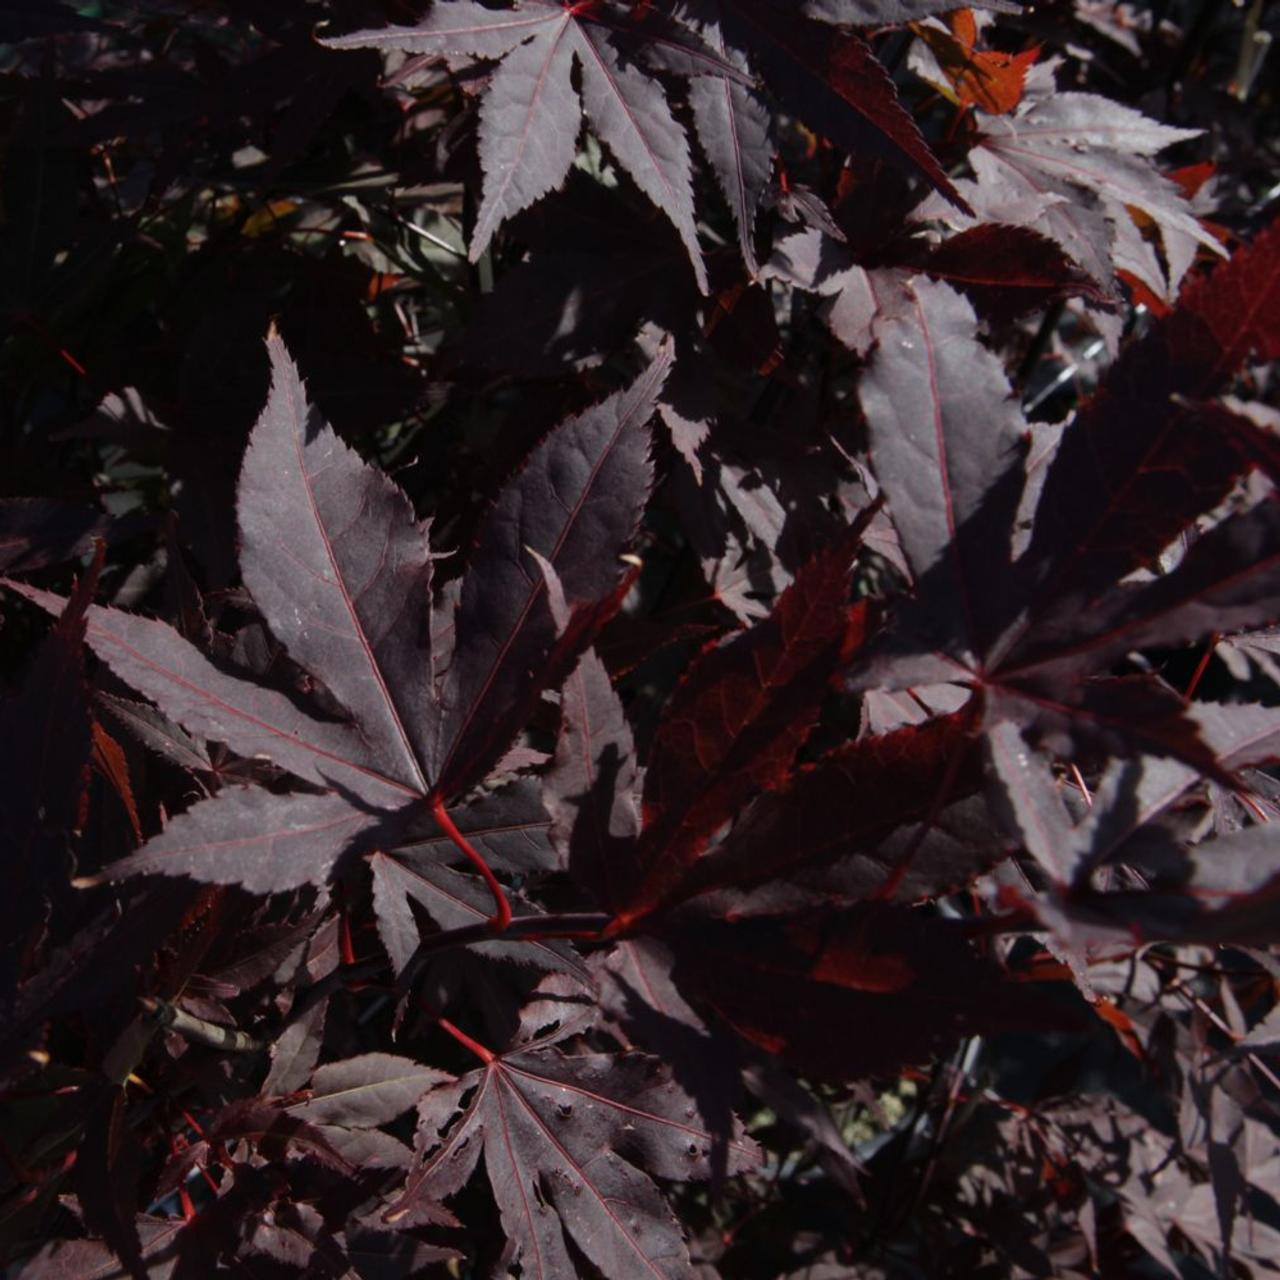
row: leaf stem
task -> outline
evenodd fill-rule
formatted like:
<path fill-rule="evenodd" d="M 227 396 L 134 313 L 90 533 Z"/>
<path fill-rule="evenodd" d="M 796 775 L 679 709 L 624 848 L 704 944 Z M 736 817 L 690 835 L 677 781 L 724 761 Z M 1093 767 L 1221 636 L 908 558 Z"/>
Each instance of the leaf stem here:
<path fill-rule="evenodd" d="M 495 1060 L 496 1055 L 485 1046 L 468 1035 L 449 1020 L 441 1016 L 437 1016 L 437 1023 L 443 1030 L 487 1065 Z"/>
<path fill-rule="evenodd" d="M 601 913 L 566 913 L 555 915 L 533 915 L 514 918 L 503 932 L 510 941 L 539 941 L 560 938 L 603 940 L 605 927 L 611 922 L 611 916 Z M 403 993 L 412 986 L 429 957 L 437 953 L 493 939 L 493 931 L 487 922 L 444 931 L 424 938 L 406 964 L 397 983 L 397 989 Z"/>
<path fill-rule="evenodd" d="M 463 1031 L 448 1019 L 438 1012 L 430 1002 L 424 998 L 420 998 L 420 1005 L 448 1035 L 487 1065 L 495 1061 L 498 1055 Z"/>
<path fill-rule="evenodd" d="M 486 928 L 491 933 L 501 933 L 507 930 L 513 918 L 511 907 L 503 888 L 482 856 L 459 830 L 446 809 L 442 794 L 436 794 L 432 800 L 432 814 L 439 826 L 479 872 L 494 898 L 495 912 L 487 921 Z"/>
<path fill-rule="evenodd" d="M 1214 631 L 1206 645 L 1192 676 L 1183 693 L 1184 700 L 1191 702 L 1208 667 L 1220 638 L 1218 633 Z"/>

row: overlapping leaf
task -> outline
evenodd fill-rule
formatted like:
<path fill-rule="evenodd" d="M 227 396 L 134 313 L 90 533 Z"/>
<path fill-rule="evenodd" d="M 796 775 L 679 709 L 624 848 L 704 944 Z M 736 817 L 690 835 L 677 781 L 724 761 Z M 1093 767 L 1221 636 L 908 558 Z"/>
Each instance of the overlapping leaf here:
<path fill-rule="evenodd" d="M 469 0 L 439 0 L 417 27 L 392 27 L 325 39 L 328 47 L 400 49 L 415 53 L 503 60 L 485 96 L 481 114 L 480 153 L 485 176 L 484 194 L 469 250 L 473 259 L 480 257 L 500 223 L 563 184 L 573 163 L 583 107 L 596 133 L 642 190 L 673 223 L 686 246 L 699 286 L 706 291 L 706 277 L 694 223 L 691 162 L 687 140 L 668 105 L 662 84 L 619 56 L 607 24 L 592 20 L 596 6 L 568 6 L 546 0 L 523 0 L 515 9 L 491 10 Z M 582 69 L 582 101 L 570 80 L 575 64 Z M 704 69 L 715 65 L 708 56 Z"/>
<path fill-rule="evenodd" d="M 844 1079 L 888 1069 L 926 1054 L 964 1034 L 1071 1024 L 1070 1011 L 1056 1011 L 1041 998 L 1009 984 L 994 966 L 979 959 L 946 923 L 881 903 L 844 910 L 822 909 L 732 923 L 694 918 L 672 937 L 677 963 L 674 975 L 682 991 L 707 1003 L 745 1038 L 803 1072 L 823 1078 Z"/>
<path fill-rule="evenodd" d="M 546 778 L 546 803 L 553 817 L 552 838 L 566 855 L 571 872 L 603 905 L 612 906 L 623 901 L 635 875 L 634 842 L 640 831 L 640 809 L 637 792 L 638 775 L 633 738 L 624 711 L 602 662 L 593 651 L 587 652 L 562 692 L 562 725 L 553 765 Z"/>
<path fill-rule="evenodd" d="M 1175 761 L 1150 759 L 1114 762 L 1102 777 L 1083 820 L 1072 821 L 1061 788 L 1044 757 L 1031 750 L 1015 726 L 1004 723 L 989 734 L 988 752 L 993 774 L 992 805 L 1009 832 L 1045 872 L 1045 891 L 1030 898 L 1034 910 L 1068 942 L 1108 934 L 1211 940 L 1248 937 L 1262 944 L 1273 936 L 1266 920 L 1272 910 L 1280 865 L 1270 824 L 1264 822 L 1201 841 L 1174 820 L 1172 805 L 1200 780 L 1196 770 Z M 1240 775 L 1247 765 L 1276 759 L 1280 718 L 1272 707 L 1201 704 L 1192 714 L 1221 771 Z M 1115 863 L 1138 868 L 1147 892 L 1099 892 L 1093 873 Z"/>
<path fill-rule="evenodd" d="M 1158 296 L 1172 301 L 1200 246 L 1221 254 L 1219 242 L 1200 225 L 1176 184 L 1159 173 L 1150 158 L 1173 144 L 1195 136 L 1195 132 L 1170 128 L 1106 98 L 1074 92 L 1033 97 L 1014 118 L 990 118 L 971 159 L 986 196 L 974 196 L 974 206 L 998 219 L 999 204 L 1036 211 L 1026 223 L 1058 242 L 1102 286 L 1109 289 L 1115 269 L 1127 270 Z M 1130 207 L 1144 212 L 1160 229 L 1167 271 L 1160 263 L 1126 210 Z"/>
<path fill-rule="evenodd" d="M 687 25 L 650 11 L 639 22 L 618 3 L 565 6 L 548 0 L 522 0 L 512 8 L 489 9 L 471 0 L 438 0 L 420 23 L 323 38 L 331 49 L 379 48 L 455 60 L 501 60 L 481 105 L 479 144 L 485 184 L 469 251 L 474 261 L 488 247 L 498 226 L 565 183 L 574 158 L 582 112 L 615 159 L 675 227 L 688 253 L 700 289 L 708 288 L 694 217 L 692 159 L 685 134 L 652 67 L 693 77 L 689 99 L 699 140 L 733 212 L 748 273 L 755 273 L 753 226 L 771 172 L 774 146 L 770 116 L 750 82 L 749 67 L 758 67 L 773 90 L 814 128 L 847 149 L 881 151 L 967 209 L 869 48 L 847 25 L 881 25 L 936 11 L 937 4 L 895 5 L 876 18 L 868 15 L 878 6 L 818 6 L 812 22 L 769 0 L 704 0 L 677 14 Z M 581 69 L 581 103 L 572 76 L 575 65 Z"/>
<path fill-rule="evenodd" d="M 1010 541 L 1021 482 L 1015 457 L 1022 429 L 1019 411 L 1007 400 L 993 432 L 989 407 L 1000 404 L 1003 377 L 971 339 L 957 338 L 939 352 L 937 316 L 958 303 L 941 285 L 911 287 L 924 306 L 876 321 L 880 342 L 863 389 L 875 464 L 891 493 L 904 495 L 893 509 L 917 582 L 916 597 L 859 681 L 898 687 L 934 680 L 958 680 L 984 689 L 987 723 L 1009 718 L 1037 727 L 1064 753 L 1091 742 L 1113 752 L 1171 754 L 1213 773 L 1214 757 L 1169 692 L 1141 679 L 1096 683 L 1130 648 L 1194 641 L 1239 610 L 1239 626 L 1259 623 L 1280 608 L 1271 582 L 1274 514 L 1268 503 L 1225 523 L 1161 582 L 1120 585 L 1120 580 L 1223 497 L 1249 461 L 1227 438 L 1206 438 L 1204 416 L 1174 397 L 1216 390 L 1252 344 L 1267 350 L 1272 342 L 1274 230 L 1217 272 L 1230 293 L 1242 273 L 1257 272 L 1260 288 L 1234 319 L 1215 311 L 1216 330 L 1200 315 L 1208 284 L 1190 289 L 1185 306 L 1128 352 L 1064 437 L 1041 490 L 1031 541 L 1017 568 L 1010 566 Z M 989 370 L 985 417 L 966 409 L 967 383 L 957 349 L 968 345 L 972 367 Z"/>
<path fill-rule="evenodd" d="M 757 90 L 720 75 L 697 76 L 690 84 L 689 99 L 699 141 L 735 218 L 743 259 L 749 275 L 754 276 L 758 268 L 754 242 L 755 221 L 772 171 L 776 144 L 773 118 Z M 746 64 L 742 54 L 726 45 L 721 22 L 710 11 L 702 28 L 709 43 L 737 66 Z"/>
<path fill-rule="evenodd" d="M 859 35 L 811 22 L 772 0 L 720 0 L 720 18 L 730 39 L 749 50 L 771 88 L 781 100 L 797 112 L 810 127 L 850 152 L 876 151 L 911 172 L 921 174 L 942 195 L 967 210 L 967 205 L 925 142 L 916 123 L 900 102 L 891 78 Z"/>
<path fill-rule="evenodd" d="M 471 572 L 463 586 L 456 622 L 458 641 L 441 689 L 441 738 L 431 760 L 437 786 L 451 794 L 484 777 L 522 725 L 545 680 L 529 681 L 530 668 L 565 677 L 591 633 L 579 634 L 589 620 L 580 609 L 567 633 L 552 616 L 545 580 L 530 552 L 542 557 L 560 579 L 569 605 L 588 608 L 606 601 L 620 578 L 619 554 L 635 535 L 652 477 L 646 430 L 673 355 L 669 345 L 631 387 L 561 425 L 534 451 L 515 481 L 504 490 L 488 517 L 471 558 Z"/>
<path fill-rule="evenodd" d="M 1001 554 L 1018 500 L 1025 424 L 998 361 L 974 340 L 974 315 L 968 303 L 947 286 L 919 279 L 907 285 L 901 307 L 880 313 L 872 329 L 879 346 L 859 389 L 869 428 L 872 463 L 891 497 L 891 514 L 921 593 L 929 595 L 928 627 L 938 629 L 937 648 L 947 643 L 961 664 L 984 652 L 1001 627 L 1010 599 L 1001 573 L 1007 572 L 1007 553 Z"/>
<path fill-rule="evenodd" d="M 87 612 L 86 642 L 125 680 L 192 734 L 225 743 L 244 757 L 263 755 L 324 792 L 277 795 L 254 788 L 233 788 L 193 806 L 138 852 L 108 870 L 115 877 L 155 871 L 268 892 L 324 881 L 337 860 L 394 815 L 408 816 L 435 794 L 456 794 L 487 773 L 518 731 L 545 681 L 566 673 L 604 615 L 621 569 L 615 558 L 633 535 L 650 480 L 645 428 L 670 357 L 660 357 L 632 387 L 553 430 L 502 495 L 482 530 L 456 616 L 457 647 L 437 689 L 431 662 L 430 550 L 403 494 L 344 446 L 311 408 L 281 340 L 271 337 L 272 391 L 246 454 L 240 499 L 245 578 L 292 657 L 337 697 L 351 719 L 318 718 L 293 697 L 217 667 L 167 624 L 96 606 Z M 551 616 L 544 579 L 531 552 L 544 556 L 562 576 L 576 608 L 563 627 Z M 63 602 L 45 592 L 14 583 L 14 589 L 57 613 Z"/>
<path fill-rule="evenodd" d="M 982 769 L 963 712 L 882 735 L 860 738 L 799 769 L 786 787 L 756 800 L 726 840 L 692 871 L 688 889 L 745 888 L 773 880 L 792 885 L 809 883 L 808 872 L 831 867 L 832 874 L 815 882 L 838 888 L 842 898 L 851 901 L 881 895 L 906 856 L 895 899 L 908 902 L 939 894 L 967 881 L 1002 855 L 1000 844 L 986 836 L 970 843 L 950 838 L 938 809 L 971 796 L 980 786 Z M 919 834 L 916 824 L 928 821 L 930 826 Z M 889 839 L 900 831 L 907 838 Z"/>
<path fill-rule="evenodd" d="M 641 1168 L 663 1178 L 681 1181 L 709 1177 L 712 1136 L 695 1124 L 695 1109 L 656 1060 L 637 1054 L 615 1056 L 591 1053 L 572 1056 L 531 1048 L 498 1056 L 477 1071 L 424 1097 L 420 1109 L 420 1162 L 412 1172 L 404 1195 L 389 1211 L 393 1222 L 416 1222 L 422 1206 L 453 1196 L 468 1181 L 482 1153 L 505 1231 L 520 1260 L 522 1274 L 545 1279 L 576 1274 L 569 1242 L 605 1275 L 688 1277 L 694 1275 L 681 1229 L 661 1193 Z M 738 1134 L 729 1146 L 729 1168 L 735 1171 L 754 1165 L 755 1145 Z M 454 1120 L 460 1102 L 469 1093 L 464 1111 Z"/>
<path fill-rule="evenodd" d="M 713 834 L 752 793 L 779 785 L 816 718 L 819 705 L 838 664 L 862 644 L 866 610 L 847 603 L 849 565 L 857 540 L 850 535 L 805 565 L 767 618 L 719 648 L 708 650 L 675 692 L 657 733 L 644 785 L 644 824 L 636 855 L 640 878 L 622 902 L 613 904 L 623 922 L 638 919 L 670 898 Z"/>
<path fill-rule="evenodd" d="M 1100 305 L 1106 303 L 1106 295 L 1055 243 L 1032 229 L 997 223 L 985 223 L 948 238 L 932 249 L 920 265 L 933 277 L 951 284 L 969 298 L 980 315 L 1002 323 L 1067 296 L 1080 296 Z"/>
<path fill-rule="evenodd" d="M 1189 285 L 1179 308 L 1123 353 L 1065 435 L 1046 480 L 1026 562 L 1044 597 L 1074 598 L 1078 608 L 1089 599 L 1088 591 L 1126 575 L 1168 545 L 1188 520 L 1218 503 L 1245 467 L 1247 459 L 1220 434 L 1221 418 L 1203 418 L 1187 401 L 1201 401 L 1219 393 L 1252 349 L 1268 360 L 1280 353 L 1280 227 L 1273 224 L 1233 256 L 1232 261 Z"/>

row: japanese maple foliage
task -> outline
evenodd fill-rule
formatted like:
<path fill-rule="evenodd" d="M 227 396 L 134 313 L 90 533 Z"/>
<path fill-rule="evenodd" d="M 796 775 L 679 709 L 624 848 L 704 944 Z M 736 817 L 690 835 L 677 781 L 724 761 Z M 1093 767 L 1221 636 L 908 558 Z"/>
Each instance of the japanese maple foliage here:
<path fill-rule="evenodd" d="M 1276 8 L 1081 0 L 957 7 L 953 0 L 294 0 L 213 5 L 0 1 L 7 70 L 0 184 L 4 387 L 0 847 L 10 863 L 0 929 L 0 1263 L 27 1277 L 652 1277 L 1267 1275 L 1279 1258 L 1280 666 L 1279 240 L 1275 88 L 1257 73 Z"/>

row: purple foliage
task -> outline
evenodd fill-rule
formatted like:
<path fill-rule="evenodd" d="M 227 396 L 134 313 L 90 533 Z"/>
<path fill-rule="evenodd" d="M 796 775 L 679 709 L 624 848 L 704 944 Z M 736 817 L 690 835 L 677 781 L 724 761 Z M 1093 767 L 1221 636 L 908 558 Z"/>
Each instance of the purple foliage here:
<path fill-rule="evenodd" d="M 1276 25 L 1273 8 L 1084 0 L 956 8 L 943 0 L 297 0 L 265 6 L 0 1 L 0 36 L 10 47 L 0 182 L 6 497 L 0 501 L 0 845 L 9 865 L 0 931 L 0 1264 L 25 1277 L 564 1277 L 1265 1276 L 1280 1258 L 1280 781 L 1280 443 L 1280 223 L 1273 218 L 1278 100 L 1249 63 Z"/>

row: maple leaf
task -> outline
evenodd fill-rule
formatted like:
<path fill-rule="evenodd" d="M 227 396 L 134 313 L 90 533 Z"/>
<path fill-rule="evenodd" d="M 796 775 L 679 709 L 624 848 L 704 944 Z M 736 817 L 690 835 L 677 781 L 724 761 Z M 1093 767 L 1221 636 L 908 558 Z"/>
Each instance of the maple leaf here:
<path fill-rule="evenodd" d="M 256 787 L 232 787 L 191 807 L 144 847 L 105 870 L 109 879 L 145 873 L 179 874 L 267 893 L 325 880 L 338 858 L 428 805 L 463 791 L 492 767 L 520 728 L 544 683 L 566 673 L 608 610 L 620 574 L 616 557 L 634 534 L 651 475 L 645 429 L 671 356 L 663 353 L 632 387 L 553 429 L 502 493 L 482 529 L 456 612 L 456 649 L 438 679 L 433 672 L 428 535 L 400 490 L 346 447 L 312 408 L 281 340 L 269 338 L 272 390 L 246 452 L 239 502 L 245 579 L 291 656 L 335 696 L 351 719 L 320 719 L 289 695 L 218 668 L 167 624 L 96 606 L 87 611 L 86 642 L 115 672 L 192 734 L 223 742 L 243 756 L 263 755 L 322 791 L 278 795 Z M 558 570 L 575 605 L 562 626 L 553 619 L 533 553 Z M 63 605 L 56 596 L 15 583 L 11 588 L 56 613 Z"/>
<path fill-rule="evenodd" d="M 1106 293 L 1051 240 L 1030 228 L 996 223 L 985 223 L 944 239 L 915 264 L 935 278 L 948 282 L 967 296 L 980 316 L 997 324 L 1006 324 L 1027 312 L 1068 296 L 1080 296 L 1099 306 L 1109 306 Z"/>
<path fill-rule="evenodd" d="M 1009 541 L 1021 487 L 1022 414 L 1002 393 L 1003 375 L 990 356 L 955 331 L 962 302 L 944 286 L 916 281 L 907 287 L 914 303 L 879 315 L 872 328 L 880 342 L 863 385 L 873 464 L 885 480 L 904 551 L 917 579 L 915 595 L 856 682 L 892 687 L 951 680 L 982 688 L 987 726 L 1007 717 L 1038 728 L 1064 754 L 1091 742 L 1113 752 L 1171 754 L 1220 777 L 1220 767 L 1171 693 L 1148 680 L 1098 681 L 1131 648 L 1199 639 L 1219 607 L 1257 623 L 1274 612 L 1273 558 L 1267 553 L 1274 510 L 1266 503 L 1222 526 L 1166 580 L 1120 586 L 1120 580 L 1136 566 L 1135 548 L 1154 553 L 1225 492 L 1248 464 L 1238 449 L 1206 444 L 1198 415 L 1168 399 L 1180 387 L 1215 390 L 1252 344 L 1268 345 L 1266 309 L 1253 302 L 1231 319 L 1209 303 L 1208 285 L 1189 289 L 1185 306 L 1128 353 L 1066 434 L 1046 476 L 1029 547 L 1015 567 Z M 1229 293 L 1252 271 L 1255 288 L 1268 298 L 1274 234 L 1270 231 L 1219 273 Z M 1112 380 L 1151 401 L 1151 412 L 1123 431 L 1101 426 L 1115 410 Z M 1074 493 L 1089 493 L 1080 511 L 1066 512 L 1068 476 Z M 982 378 L 988 383 L 978 414 L 967 398 Z M 1154 517 L 1134 546 L 1127 540 L 1146 511 Z M 1208 334 L 1201 309 L 1213 315 L 1220 328 Z M 1171 350 L 1186 350 L 1185 362 L 1168 360 Z"/>
<path fill-rule="evenodd" d="M 1216 506 L 1248 463 L 1238 448 L 1211 427 L 1236 425 L 1197 413 L 1196 404 L 1220 392 L 1251 350 L 1272 359 L 1280 352 L 1280 227 L 1273 223 L 1222 267 L 1188 284 L 1179 307 L 1121 355 L 1065 434 L 1047 476 L 1024 565 L 1036 581 L 1041 600 L 1075 597 L 1083 604 L 1091 590 L 1124 577 L 1166 547 L 1191 518 Z"/>
<path fill-rule="evenodd" d="M 120 1259 L 103 1241 L 85 1239 L 58 1239 L 47 1242 L 24 1268 L 23 1274 L 38 1280 L 67 1280 L 70 1276 L 82 1280 L 119 1280 L 127 1273 L 122 1271 Z M 136 1222 L 140 1245 L 139 1256 L 147 1268 L 145 1274 L 163 1280 L 173 1275 L 178 1262 L 175 1250 L 187 1223 L 181 1218 L 164 1218 L 141 1214 Z"/>
<path fill-rule="evenodd" d="M 913 119 L 900 102 L 892 80 L 857 33 L 809 21 L 771 0 L 719 0 L 718 10 L 721 27 L 734 44 L 745 49 L 760 68 L 770 88 L 813 129 L 853 154 L 870 148 L 913 173 L 921 174 L 942 196 L 968 211 L 967 204 L 930 150 Z"/>
<path fill-rule="evenodd" d="M 695 1123 L 696 1109 L 659 1060 L 640 1054 L 565 1054 L 535 1043 L 490 1057 L 480 1069 L 427 1093 L 419 1105 L 418 1161 L 399 1200 L 388 1210 L 388 1220 L 405 1227 L 464 1187 L 482 1155 L 506 1236 L 516 1250 L 524 1275 L 543 1278 L 577 1275 L 568 1241 L 606 1276 L 690 1277 L 694 1274 L 681 1229 L 661 1193 L 640 1166 L 661 1178 L 682 1181 L 708 1178 L 713 1137 Z M 736 1173 L 757 1164 L 757 1148 L 738 1128 L 728 1145 L 728 1169 Z"/>
<path fill-rule="evenodd" d="M 886 896 L 908 902 L 936 896 L 970 880 L 1005 853 L 980 823 L 975 838 L 951 837 L 946 817 L 938 812 L 939 801 L 953 805 L 981 789 L 982 771 L 964 712 L 853 741 L 796 770 L 786 786 L 756 799 L 725 840 L 693 869 L 683 888 L 689 894 L 759 885 L 772 880 L 836 892 L 847 902 Z M 750 902 L 763 903 L 768 895 L 751 893 Z M 738 896 L 734 911 L 742 910 L 743 898 Z"/>
<path fill-rule="evenodd" d="M 1127 270 L 1161 299 L 1172 301 L 1200 246 L 1225 257 L 1221 244 L 1195 217 L 1178 185 L 1158 172 L 1151 158 L 1171 145 L 1199 135 L 1197 131 L 1168 127 L 1106 98 L 1079 92 L 1031 96 L 1013 117 L 989 117 L 969 157 L 978 179 L 976 186 L 961 184 L 975 210 L 994 221 L 1012 221 L 1038 229 L 1059 244 L 1100 286 L 1110 290 L 1116 270 Z M 1167 271 L 1127 211 L 1131 207 L 1147 215 L 1159 229 Z"/>
<path fill-rule="evenodd" d="M 940 647 L 945 636 L 961 664 L 988 648 L 1002 629 L 1017 594 L 1005 589 L 1008 555 L 992 557 L 991 548 L 1007 540 L 1020 494 L 1026 425 L 998 361 L 973 339 L 973 311 L 964 299 L 946 285 L 919 279 L 903 284 L 901 298 L 877 314 L 872 329 L 878 346 L 859 390 L 869 426 L 871 463 L 891 496 L 890 508 L 903 550 L 928 605 L 910 619 L 931 634 L 930 647 Z M 933 663 L 930 674 L 912 680 L 949 679 L 945 664 Z"/>
<path fill-rule="evenodd" d="M 341 1061 L 325 1063 L 314 1072 L 304 1100 L 289 1104 L 287 1111 L 323 1132 L 323 1126 L 341 1126 L 347 1128 L 373 1128 L 389 1123 L 415 1106 L 423 1093 L 452 1078 L 445 1073 L 400 1056 L 382 1053 L 371 1053 Z"/>
<path fill-rule="evenodd" d="M 470 0 L 439 0 L 416 27 L 390 27 L 323 39 L 327 47 L 394 49 L 420 54 L 502 60 L 482 101 L 480 121 L 480 158 L 486 181 L 469 252 L 473 262 L 486 250 L 498 225 L 565 183 L 574 158 L 583 109 L 600 139 L 641 190 L 672 221 L 686 248 L 701 291 L 707 292 L 707 280 L 694 222 L 691 157 L 684 131 L 671 112 L 661 83 L 619 55 L 614 24 L 593 20 L 602 5 L 566 5 L 550 0 L 523 0 L 512 9 L 492 10 Z M 582 70 L 581 101 L 571 79 L 575 64 Z"/>
<path fill-rule="evenodd" d="M 754 277 L 758 270 L 753 234 L 756 218 L 772 174 L 776 144 L 773 117 L 760 93 L 721 74 L 696 77 L 689 86 L 689 100 L 699 141 L 732 212 L 738 230 L 740 247 L 748 275 Z M 746 69 L 746 61 L 741 52 L 726 44 L 722 22 L 714 7 L 703 13 L 695 7 L 694 13 L 704 17 L 700 27 L 709 44 L 735 65 Z"/>
<path fill-rule="evenodd" d="M 553 820 L 551 836 L 566 857 L 573 876 L 603 904 L 621 901 L 633 870 L 634 842 L 640 831 L 639 776 L 632 734 L 623 709 L 604 666 L 594 651 L 587 651 L 562 691 L 562 720 L 554 760 L 546 778 L 545 802 Z"/>
<path fill-rule="evenodd" d="M 819 704 L 838 665 L 862 644 L 866 608 L 847 604 L 849 566 L 859 538 L 851 533 L 803 567 L 768 617 L 721 646 L 708 648 L 673 695 L 657 731 L 643 789 L 643 824 L 634 856 L 634 869 L 619 900 L 609 902 L 619 927 L 626 927 L 669 901 L 710 838 L 751 793 L 780 784 L 818 715 Z"/>

